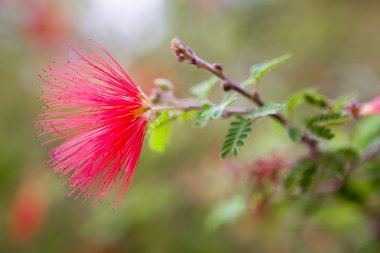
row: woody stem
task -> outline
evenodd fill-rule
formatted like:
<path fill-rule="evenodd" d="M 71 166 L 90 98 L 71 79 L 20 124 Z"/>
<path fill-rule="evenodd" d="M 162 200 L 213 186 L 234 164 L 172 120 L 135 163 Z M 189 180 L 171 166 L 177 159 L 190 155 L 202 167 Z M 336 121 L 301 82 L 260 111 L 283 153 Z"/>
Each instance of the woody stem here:
<path fill-rule="evenodd" d="M 196 110 L 202 110 L 203 108 L 201 104 L 186 104 L 180 105 L 182 104 L 178 104 L 174 105 L 162 105 L 150 107 L 152 111 L 158 111 L 177 110 L 185 111 Z M 239 115 L 246 114 L 247 114 L 252 110 L 248 108 L 232 107 L 233 108 L 228 108 L 223 112 L 223 116 Z"/>
<path fill-rule="evenodd" d="M 233 90 L 238 93 L 245 97 L 254 103 L 259 107 L 265 106 L 265 102 L 261 98 L 257 90 L 252 92 L 241 86 L 240 84 L 226 76 L 223 71 L 221 64 L 212 64 L 197 56 L 194 51 L 177 38 L 174 38 L 171 43 L 172 49 L 174 54 L 179 62 L 183 62 L 185 61 L 197 67 L 205 70 L 213 74 L 221 79 L 224 91 L 228 91 Z M 307 133 L 305 131 L 301 138 L 301 142 L 305 144 L 309 149 L 311 155 L 314 156 L 319 154 L 318 141 Z M 270 116 L 277 121 L 285 127 L 289 129 L 292 125 L 282 114 L 278 113 Z"/>

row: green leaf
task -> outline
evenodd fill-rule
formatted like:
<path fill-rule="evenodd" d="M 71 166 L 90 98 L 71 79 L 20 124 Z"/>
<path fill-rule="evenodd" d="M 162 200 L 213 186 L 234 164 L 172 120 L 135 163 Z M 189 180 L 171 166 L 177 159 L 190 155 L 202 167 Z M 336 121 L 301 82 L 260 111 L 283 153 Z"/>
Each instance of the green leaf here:
<path fill-rule="evenodd" d="M 317 166 L 316 163 L 311 163 L 310 166 L 309 166 L 305 168 L 304 169 L 303 173 L 299 182 L 299 185 L 303 193 L 309 190 L 310 190 L 314 181 L 317 170 Z"/>
<path fill-rule="evenodd" d="M 203 127 L 207 126 L 210 120 L 211 119 L 205 119 L 202 115 L 203 112 L 201 111 L 200 113 L 199 111 L 195 119 L 194 126 L 197 127 L 203 128 Z"/>
<path fill-rule="evenodd" d="M 245 145 L 245 141 L 249 135 L 251 128 L 250 129 L 251 120 L 247 118 L 245 118 L 241 116 L 237 116 L 235 121 L 232 121 L 230 125 L 231 126 L 228 132 L 222 145 L 221 152 L 221 156 L 224 160 L 227 156 L 231 155 L 237 156 L 239 148 L 243 147 Z"/>
<path fill-rule="evenodd" d="M 354 145 L 360 149 L 364 149 L 366 148 L 372 143 L 380 138 L 380 116 L 376 115 L 377 116 L 372 116 L 366 117 L 360 120 L 356 126 L 354 131 L 353 140 Z"/>
<path fill-rule="evenodd" d="M 243 196 L 238 195 L 216 206 L 210 213 L 207 217 L 205 221 L 205 225 L 207 229 L 211 230 L 215 230 L 225 224 L 232 222 L 242 215 L 246 211 L 248 207 L 246 201 Z"/>
<path fill-rule="evenodd" d="M 224 160 L 227 156 L 232 155 L 237 156 L 239 149 L 245 145 L 245 141 L 249 134 L 251 130 L 250 126 L 253 120 L 259 117 L 263 117 L 275 114 L 279 111 L 285 108 L 285 104 L 270 103 L 260 108 L 256 108 L 251 111 L 247 117 L 237 116 L 235 120 L 231 122 L 230 127 L 221 148 L 221 156 Z"/>
<path fill-rule="evenodd" d="M 293 95 L 288 99 L 287 105 L 287 109 L 288 111 L 292 111 L 293 109 L 299 105 L 304 102 L 304 92 L 300 92 Z"/>
<path fill-rule="evenodd" d="M 328 126 L 335 125 L 339 125 L 347 122 L 350 118 L 349 116 L 341 113 L 328 113 L 326 114 L 321 114 L 313 117 L 307 120 L 307 125 L 306 125 L 310 132 L 312 133 L 316 136 L 323 139 L 331 139 L 335 136 L 332 132 L 328 127 Z"/>
<path fill-rule="evenodd" d="M 288 111 L 292 111 L 294 108 L 303 103 L 307 103 L 314 106 L 321 108 L 326 108 L 329 106 L 329 102 L 327 98 L 324 96 L 320 94 L 315 90 L 307 90 L 299 92 L 293 95 L 288 99 L 287 106 Z"/>
<path fill-rule="evenodd" d="M 254 81 L 255 82 L 259 81 L 266 73 L 275 67 L 279 65 L 284 62 L 290 58 L 290 54 L 287 54 L 282 56 L 263 63 L 256 65 L 252 66 L 251 71 L 251 75 Z"/>
<path fill-rule="evenodd" d="M 321 114 L 309 119 L 309 123 L 312 124 L 317 124 L 325 126 L 336 125 L 340 125 L 346 123 L 349 119 L 350 121 L 350 116 L 346 114 L 338 113 L 328 113 L 326 114 Z"/>
<path fill-rule="evenodd" d="M 149 144 L 150 148 L 155 151 L 159 153 L 163 153 L 169 143 L 170 137 L 171 124 L 173 119 L 168 111 L 165 111 L 154 120 L 150 125 L 148 131 L 150 135 Z"/>
<path fill-rule="evenodd" d="M 306 126 L 309 130 L 312 133 L 316 136 L 320 138 L 329 140 L 333 138 L 335 136 L 332 132 L 328 127 L 329 126 L 336 125 L 340 125 L 346 123 L 350 118 L 348 115 L 340 113 L 336 113 L 335 112 L 331 113 L 321 114 L 307 120 L 307 122 Z"/>
<path fill-rule="evenodd" d="M 315 91 L 307 91 L 309 92 L 305 92 L 304 97 L 305 102 L 309 103 L 311 105 L 322 108 L 328 108 L 329 104 L 329 103 L 328 99 L 324 96 L 320 94 Z"/>
<path fill-rule="evenodd" d="M 339 196 L 346 200 L 349 200 L 352 204 L 352 202 L 356 202 L 357 204 L 361 204 L 368 200 L 368 196 L 374 191 L 374 184 L 378 184 L 378 182 L 372 182 L 368 180 L 363 180 L 362 178 L 350 177 L 344 183 L 338 192 Z M 376 168 L 378 169 L 378 162 Z"/>
<path fill-rule="evenodd" d="M 345 149 L 340 149 L 336 151 L 326 153 L 322 158 L 321 163 L 321 164 L 324 168 L 324 171 L 327 171 L 335 173 L 342 175 L 346 172 L 347 168 L 347 166 L 353 165 L 359 160 L 359 156 L 357 152 L 353 149 L 349 148 L 343 148 Z"/>
<path fill-rule="evenodd" d="M 225 108 L 232 104 L 237 98 L 237 96 L 235 93 L 231 93 L 231 92 L 225 95 L 221 103 L 222 104 L 220 104 L 202 112 L 201 115 L 201 116 L 204 120 L 217 119 L 221 117 Z"/>
<path fill-rule="evenodd" d="M 331 140 L 335 136 L 330 129 L 324 126 L 322 126 L 311 124 L 307 124 L 307 127 L 310 132 L 317 137 L 324 139 Z"/>
<path fill-rule="evenodd" d="M 258 117 L 263 117 L 275 114 L 286 107 L 286 105 L 285 104 L 273 103 L 269 103 L 264 106 L 259 108 L 256 108 L 251 111 L 248 116 L 248 118 L 252 120 Z"/>
<path fill-rule="evenodd" d="M 302 137 L 302 133 L 298 128 L 294 127 L 289 127 L 288 130 L 288 135 L 290 139 L 294 142 L 298 142 L 300 141 Z"/>
<path fill-rule="evenodd" d="M 168 80 L 166 79 L 161 78 L 157 78 L 155 79 L 154 80 L 154 84 L 161 89 L 165 91 L 170 91 L 172 90 L 174 85 Z"/>
<path fill-rule="evenodd" d="M 181 115 L 179 115 L 178 119 L 181 121 L 187 121 L 192 119 L 197 118 L 197 117 L 199 113 L 199 111 L 194 110 L 184 111 Z"/>
<path fill-rule="evenodd" d="M 306 159 L 308 160 L 303 160 L 294 166 L 290 172 L 285 179 L 284 184 L 285 182 L 285 187 L 289 189 L 293 189 L 294 187 L 298 187 L 300 188 L 302 192 L 304 192 L 308 191 L 311 187 L 314 181 L 318 168 L 316 161 L 315 161 L 311 159 Z"/>
<path fill-rule="evenodd" d="M 200 99 L 203 99 L 207 97 L 209 92 L 213 86 L 215 86 L 218 82 L 219 79 L 216 77 L 214 76 L 209 79 L 191 88 L 191 93 Z"/>
<path fill-rule="evenodd" d="M 332 110 L 337 112 L 342 111 L 345 107 L 347 105 L 355 100 L 356 96 L 353 94 L 348 94 L 350 95 L 345 95 L 338 98 L 334 101 L 332 108 Z"/>
<path fill-rule="evenodd" d="M 242 82 L 241 83 L 240 85 L 245 88 L 247 88 L 252 85 L 255 84 L 256 80 L 252 77 L 250 77 Z"/>
<path fill-rule="evenodd" d="M 330 231 L 335 231 L 332 233 L 339 233 L 341 236 L 346 235 L 355 235 L 356 232 L 357 234 L 358 228 L 362 228 L 362 224 L 365 224 L 367 217 L 359 207 L 358 209 L 358 205 L 362 205 L 362 203 L 352 203 L 352 201 L 343 201 L 339 199 L 333 200 L 335 201 L 330 201 L 328 205 L 320 205 L 320 208 L 316 209 L 313 215 L 313 221 L 315 224 L 319 224 Z M 368 253 L 374 253 L 378 252 L 378 246 L 374 246 L 371 251 L 370 247 L 364 247 L 357 252 Z"/>

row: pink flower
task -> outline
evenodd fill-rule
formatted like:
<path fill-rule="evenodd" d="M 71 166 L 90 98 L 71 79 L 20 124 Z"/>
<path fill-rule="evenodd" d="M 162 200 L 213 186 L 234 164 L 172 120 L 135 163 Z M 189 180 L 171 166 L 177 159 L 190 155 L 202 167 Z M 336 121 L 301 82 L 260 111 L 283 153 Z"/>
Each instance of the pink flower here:
<path fill-rule="evenodd" d="M 10 238 L 15 245 L 18 245 L 29 242 L 36 237 L 43 227 L 44 224 L 48 215 L 50 203 L 45 183 L 41 178 L 35 179 L 31 178 L 27 178 L 20 186 L 9 205 L 8 217 L 8 233 Z"/>
<path fill-rule="evenodd" d="M 41 135 L 50 134 L 50 139 L 43 144 L 64 139 L 58 146 L 51 150 L 49 163 L 55 173 L 62 175 L 70 174 L 68 181 L 72 189 L 71 194 L 83 195 L 85 200 L 94 195 L 97 201 L 103 199 L 107 193 L 118 189 L 115 204 L 124 196 L 138 162 L 148 122 L 149 100 L 110 54 L 105 49 L 97 47 L 104 56 L 96 54 L 90 55 L 83 55 L 74 48 L 70 48 L 78 58 L 68 62 L 62 67 L 49 67 L 46 71 L 48 75 L 44 78 L 38 75 L 44 82 L 42 100 L 45 104 L 44 108 L 43 119 L 35 124 L 43 126 L 43 131 Z"/>
<path fill-rule="evenodd" d="M 59 47 L 70 34 L 72 25 L 70 15 L 63 6 L 51 1 L 38 1 L 34 0 L 32 1 L 27 1 L 26 6 L 26 11 L 22 20 L 23 31 L 28 39 L 30 39 L 32 43 L 45 48 L 43 49 L 50 48 Z"/>
<path fill-rule="evenodd" d="M 380 96 L 379 96 L 370 101 L 363 104 L 360 109 L 359 114 L 362 115 L 369 115 L 380 114 Z"/>

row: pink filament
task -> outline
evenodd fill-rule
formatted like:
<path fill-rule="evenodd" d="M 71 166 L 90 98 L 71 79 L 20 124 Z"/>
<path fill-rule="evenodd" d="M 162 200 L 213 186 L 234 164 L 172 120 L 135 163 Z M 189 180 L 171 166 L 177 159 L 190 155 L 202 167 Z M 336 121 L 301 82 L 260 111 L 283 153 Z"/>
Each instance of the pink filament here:
<path fill-rule="evenodd" d="M 55 173 L 62 175 L 70 174 L 68 181 L 72 189 L 71 194 L 83 195 L 85 200 L 94 195 L 96 200 L 101 200 L 111 190 L 119 189 L 115 202 L 125 195 L 127 188 L 138 162 L 147 126 L 147 117 L 145 113 L 144 102 L 145 97 L 129 76 L 109 53 L 103 49 L 100 50 L 107 56 L 91 55 L 82 55 L 76 48 L 71 48 L 79 58 L 73 61 L 69 61 L 62 67 L 51 67 L 46 70 L 47 74 L 46 78 L 39 76 L 44 82 L 42 99 L 45 103 L 43 119 L 35 124 L 44 127 L 41 135 L 50 134 L 50 139 L 44 143 L 60 140 L 64 140 L 61 144 L 51 150 L 49 164 Z"/>

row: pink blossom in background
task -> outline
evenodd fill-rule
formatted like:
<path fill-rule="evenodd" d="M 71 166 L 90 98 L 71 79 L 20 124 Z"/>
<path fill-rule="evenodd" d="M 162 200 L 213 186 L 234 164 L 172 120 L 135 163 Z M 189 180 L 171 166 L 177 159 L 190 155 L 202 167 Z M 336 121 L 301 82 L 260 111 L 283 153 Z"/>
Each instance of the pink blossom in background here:
<path fill-rule="evenodd" d="M 65 40 L 70 34 L 72 16 L 65 10 L 64 6 L 54 2 L 48 1 L 30 1 L 25 4 L 27 8 L 22 21 L 25 35 L 32 43 L 45 47 L 57 47 L 63 44 Z"/>
<path fill-rule="evenodd" d="M 16 193 L 11 200 L 9 207 L 7 219 L 8 223 L 8 229 L 9 239 L 16 245 L 27 243 L 37 236 L 46 220 L 48 213 L 50 203 L 47 190 L 43 180 L 39 179 L 28 178 L 22 182 Z"/>
<path fill-rule="evenodd" d="M 361 106 L 359 114 L 362 115 L 369 115 L 380 114 L 380 96 L 370 101 L 365 103 Z"/>
<path fill-rule="evenodd" d="M 41 135 L 47 134 L 51 137 L 46 143 L 63 140 L 58 146 L 51 150 L 49 163 L 55 173 L 62 175 L 70 174 L 68 181 L 72 189 L 71 194 L 83 195 L 85 200 L 93 196 L 99 201 L 110 191 L 119 190 L 114 203 L 124 196 L 134 171 L 137 165 L 147 127 L 149 105 L 149 100 L 123 69 L 105 49 L 97 47 L 98 54 L 84 55 L 74 48 L 70 48 L 78 58 L 65 63 L 62 67 L 50 67 L 46 70 L 47 78 L 39 76 L 44 82 L 42 100 L 44 104 L 43 120 L 36 123 L 44 128 Z"/>

